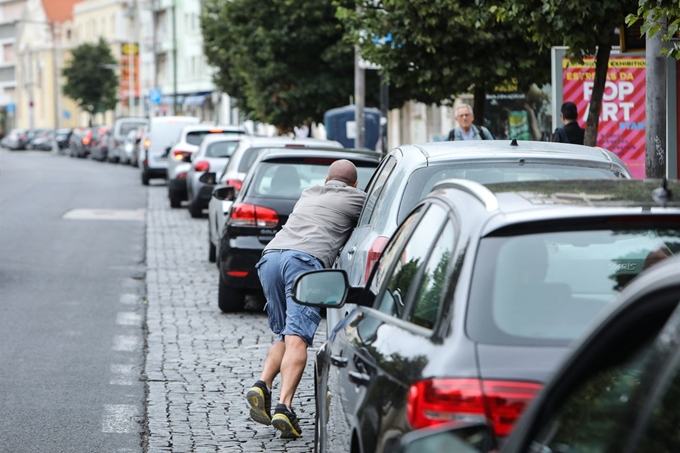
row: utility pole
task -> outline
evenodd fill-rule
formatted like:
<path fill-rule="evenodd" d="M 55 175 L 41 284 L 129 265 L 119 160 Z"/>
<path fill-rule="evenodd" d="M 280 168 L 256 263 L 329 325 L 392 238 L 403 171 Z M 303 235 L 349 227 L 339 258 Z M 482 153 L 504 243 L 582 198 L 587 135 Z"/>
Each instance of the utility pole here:
<path fill-rule="evenodd" d="M 651 38 L 647 32 L 646 45 L 646 118 L 645 122 L 646 140 L 646 178 L 661 178 L 666 175 L 667 148 L 666 115 L 667 89 L 666 85 L 667 57 L 660 54 L 664 44 L 661 37 L 666 32 L 666 16 L 660 18 L 661 29 Z"/>
<path fill-rule="evenodd" d="M 176 25 L 176 0 L 173 0 L 172 13 L 172 23 L 173 45 L 173 109 L 174 115 L 178 115 L 178 107 L 177 68 L 177 50 L 178 42 L 177 44 Z"/>
<path fill-rule="evenodd" d="M 359 66 L 360 54 L 359 47 L 355 45 L 355 79 L 354 83 L 355 113 L 355 148 L 365 148 L 365 70 Z"/>
<path fill-rule="evenodd" d="M 128 79 L 128 117 L 134 117 L 133 108 L 135 100 L 136 77 L 135 76 L 135 58 L 138 51 L 136 47 L 136 41 L 135 37 L 136 33 L 135 21 L 136 11 L 136 1 L 133 1 L 127 11 L 131 26 L 129 35 L 130 39 L 128 46 L 128 72 L 129 70 Z"/>

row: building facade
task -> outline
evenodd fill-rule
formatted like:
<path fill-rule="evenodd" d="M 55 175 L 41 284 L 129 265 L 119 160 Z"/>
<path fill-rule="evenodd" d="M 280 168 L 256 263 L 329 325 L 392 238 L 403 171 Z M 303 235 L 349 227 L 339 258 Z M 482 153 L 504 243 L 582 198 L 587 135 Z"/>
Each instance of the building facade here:
<path fill-rule="evenodd" d="M 19 21 L 23 16 L 26 0 L 0 0 L 0 135 L 3 135 L 15 126 L 16 102 L 16 88 L 17 84 L 16 71 L 16 65 L 17 61 L 16 52 L 16 42 L 17 38 Z"/>

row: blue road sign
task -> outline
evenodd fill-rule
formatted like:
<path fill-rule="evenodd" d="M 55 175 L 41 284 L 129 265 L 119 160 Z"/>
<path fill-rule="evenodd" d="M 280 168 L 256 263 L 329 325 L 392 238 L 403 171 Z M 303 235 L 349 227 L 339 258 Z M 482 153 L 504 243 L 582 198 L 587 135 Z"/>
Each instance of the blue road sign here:
<path fill-rule="evenodd" d="M 15 104 L 13 103 L 11 103 L 6 106 L 6 111 L 7 113 L 11 113 L 15 112 L 16 108 Z"/>
<path fill-rule="evenodd" d="M 71 112 L 69 110 L 65 110 L 64 109 L 63 114 L 64 119 L 71 119 Z"/>
<path fill-rule="evenodd" d="M 149 101 L 154 104 L 158 104 L 161 102 L 162 98 L 162 94 L 160 89 L 150 89 L 148 94 L 149 98 Z"/>

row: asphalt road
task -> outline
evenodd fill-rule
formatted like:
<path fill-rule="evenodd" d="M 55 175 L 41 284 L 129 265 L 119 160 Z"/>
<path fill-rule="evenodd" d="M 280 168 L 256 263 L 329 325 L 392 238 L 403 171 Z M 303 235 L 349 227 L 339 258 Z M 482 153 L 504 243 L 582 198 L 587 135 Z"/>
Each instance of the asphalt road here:
<path fill-rule="evenodd" d="M 126 453 L 142 451 L 145 402 L 144 384 L 140 377 L 144 369 L 144 303 L 145 213 L 148 189 L 140 185 L 138 172 L 134 168 L 60 156 L 45 152 L 0 150 L 0 452 L 107 452 Z"/>

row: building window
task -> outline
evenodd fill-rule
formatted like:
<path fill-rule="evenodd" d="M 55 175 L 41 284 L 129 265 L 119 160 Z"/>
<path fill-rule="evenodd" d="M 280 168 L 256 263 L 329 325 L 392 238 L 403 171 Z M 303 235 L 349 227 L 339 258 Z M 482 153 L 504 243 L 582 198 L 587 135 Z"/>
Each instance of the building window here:
<path fill-rule="evenodd" d="M 15 61 L 14 47 L 12 43 L 8 43 L 10 44 L 4 44 L 3 47 L 3 63 L 10 63 Z"/>

